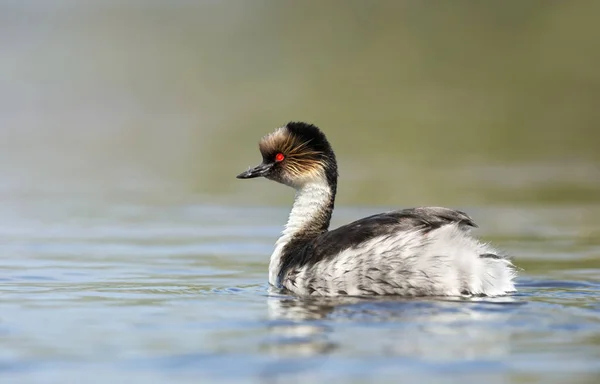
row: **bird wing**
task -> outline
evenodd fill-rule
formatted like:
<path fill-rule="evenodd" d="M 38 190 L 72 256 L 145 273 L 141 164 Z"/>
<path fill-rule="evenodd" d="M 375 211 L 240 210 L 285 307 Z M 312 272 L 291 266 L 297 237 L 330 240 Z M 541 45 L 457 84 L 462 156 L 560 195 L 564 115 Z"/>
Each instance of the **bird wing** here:
<path fill-rule="evenodd" d="M 323 234 L 312 242 L 312 251 L 323 256 L 328 255 L 334 255 L 343 249 L 350 248 L 376 237 L 390 235 L 398 232 L 419 230 L 426 233 L 447 224 L 457 224 L 465 231 L 472 227 L 477 227 L 473 220 L 464 212 L 442 207 L 419 207 L 382 213 L 363 218 Z"/>

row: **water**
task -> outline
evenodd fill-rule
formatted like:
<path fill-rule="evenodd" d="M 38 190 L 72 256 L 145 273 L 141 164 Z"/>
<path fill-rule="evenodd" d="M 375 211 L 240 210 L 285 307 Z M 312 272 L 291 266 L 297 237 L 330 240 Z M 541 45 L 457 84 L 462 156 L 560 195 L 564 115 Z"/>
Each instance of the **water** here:
<path fill-rule="evenodd" d="M 468 209 L 483 227 L 478 233 L 516 256 L 516 264 L 523 269 L 518 282 L 518 295 L 495 299 L 300 299 L 270 291 L 266 282 L 269 253 L 288 212 L 284 208 L 203 205 L 198 203 L 156 205 L 80 197 L 62 201 L 55 196 L 51 199 L 14 198 L 1 204 L 0 258 L 0 376 L 3 382 L 128 382 L 135 380 L 152 383 L 210 380 L 257 382 L 293 382 L 341 380 L 350 382 L 395 381 L 400 377 L 409 381 L 462 382 L 466 380 L 493 382 L 595 382 L 600 374 L 600 248 L 597 235 L 599 207 L 579 205 L 517 209 L 505 206 Z M 341 207 L 335 214 L 334 226 L 382 209 Z"/>
<path fill-rule="evenodd" d="M 0 0 L 0 383 L 261 382 L 399 382 L 434 382 L 595 383 L 600 381 L 600 160 L 598 149 L 600 118 L 599 2 L 506 1 L 502 2 L 331 1 L 148 1 Z M 479 225 L 478 235 L 514 256 L 521 270 L 517 295 L 494 300 L 384 299 L 303 300 L 268 291 L 267 277 L 268 256 L 286 218 L 292 191 L 263 182 L 235 180 L 234 176 L 261 159 L 255 145 L 259 137 L 290 120 L 307 120 L 324 128 L 337 153 L 341 175 L 334 226 L 386 209 L 439 204 L 469 211 Z"/>

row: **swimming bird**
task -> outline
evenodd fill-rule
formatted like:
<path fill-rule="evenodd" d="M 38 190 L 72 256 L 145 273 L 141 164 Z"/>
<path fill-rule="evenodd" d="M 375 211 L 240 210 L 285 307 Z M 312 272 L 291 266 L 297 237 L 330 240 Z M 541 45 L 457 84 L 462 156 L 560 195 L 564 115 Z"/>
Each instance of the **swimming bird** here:
<path fill-rule="evenodd" d="M 291 122 L 264 137 L 259 141 L 262 163 L 238 175 L 239 180 L 262 177 L 290 186 L 296 190 L 296 196 L 286 226 L 276 243 L 269 264 L 269 284 L 301 296 L 361 296 L 384 295 L 417 296 L 497 296 L 514 292 L 515 269 L 510 259 L 473 237 L 469 231 L 477 225 L 465 212 L 441 207 L 422 207 L 398 210 L 373 215 L 329 231 L 336 194 L 338 175 L 336 156 L 324 133 L 314 125 L 302 122 Z"/>

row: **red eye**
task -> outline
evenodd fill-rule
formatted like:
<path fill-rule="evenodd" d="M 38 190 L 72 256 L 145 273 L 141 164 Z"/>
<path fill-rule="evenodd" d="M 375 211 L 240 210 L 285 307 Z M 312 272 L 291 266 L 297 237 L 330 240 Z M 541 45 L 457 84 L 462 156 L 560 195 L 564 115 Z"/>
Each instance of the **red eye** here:
<path fill-rule="evenodd" d="M 275 161 L 278 162 L 280 162 L 284 160 L 285 156 L 281 153 L 277 153 L 275 157 Z"/>

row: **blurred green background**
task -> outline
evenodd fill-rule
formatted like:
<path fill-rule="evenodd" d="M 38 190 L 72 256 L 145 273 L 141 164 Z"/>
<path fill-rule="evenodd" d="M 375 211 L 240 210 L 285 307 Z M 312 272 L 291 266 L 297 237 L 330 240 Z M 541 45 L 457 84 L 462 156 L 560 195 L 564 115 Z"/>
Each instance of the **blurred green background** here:
<path fill-rule="evenodd" d="M 558 1 L 243 1 L 5 1 L 0 1 L 0 192 L 33 196 L 53 194 L 93 195 L 162 201 L 200 200 L 222 204 L 287 204 L 292 192 L 267 182 L 240 182 L 233 176 L 260 160 L 256 143 L 262 135 L 292 119 L 315 123 L 327 133 L 340 160 L 340 203 L 372 206 L 595 203 L 600 201 L 600 51 L 599 0 Z"/>

